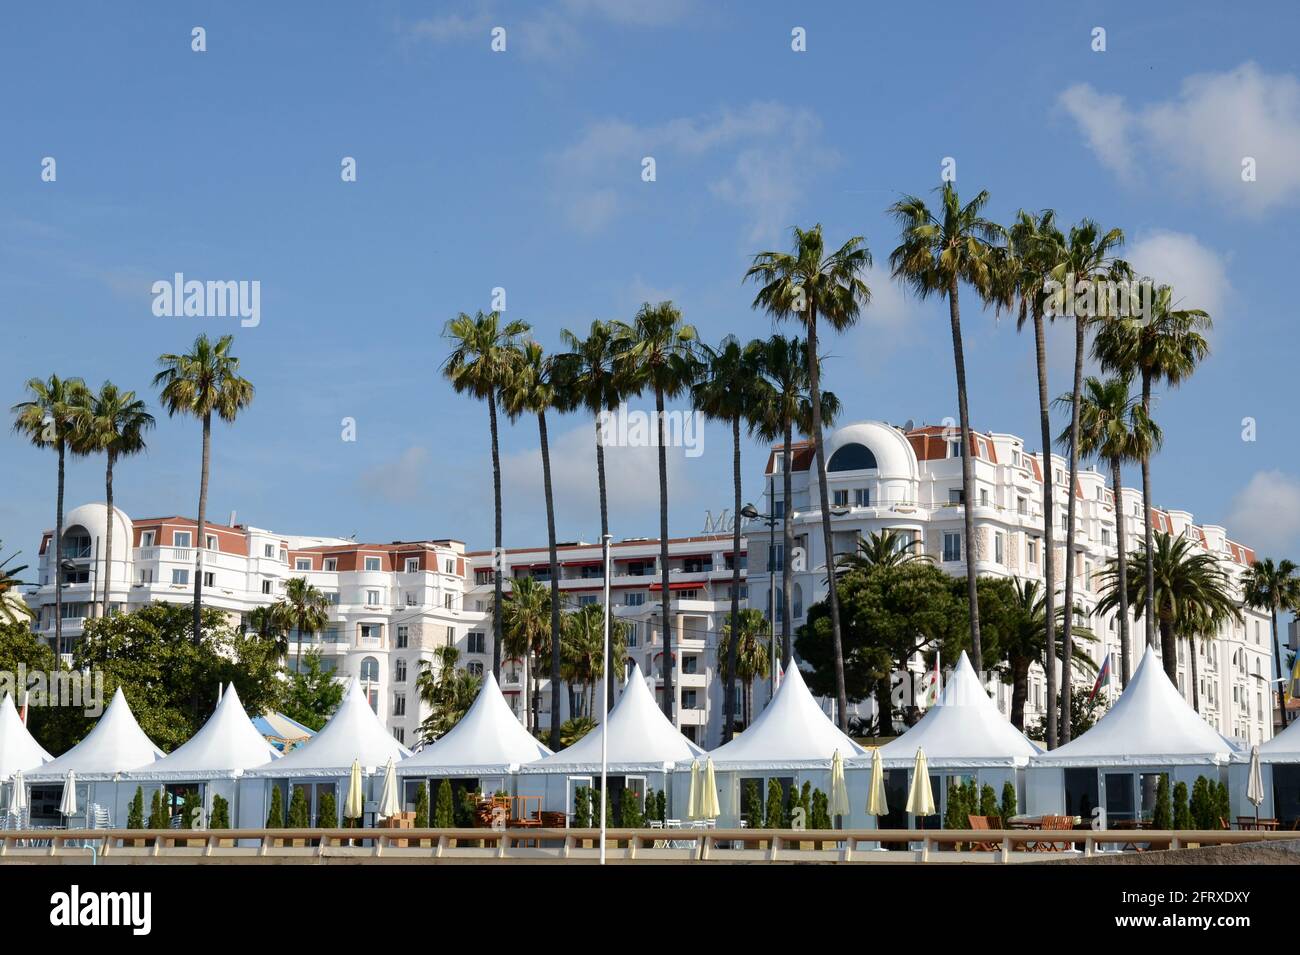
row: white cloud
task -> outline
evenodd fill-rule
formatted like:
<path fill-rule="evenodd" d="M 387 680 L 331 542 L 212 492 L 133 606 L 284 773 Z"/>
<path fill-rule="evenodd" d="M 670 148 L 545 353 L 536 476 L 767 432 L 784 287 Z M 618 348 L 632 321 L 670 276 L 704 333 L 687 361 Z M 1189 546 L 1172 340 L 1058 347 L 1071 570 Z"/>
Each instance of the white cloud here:
<path fill-rule="evenodd" d="M 1248 62 L 1228 72 L 1196 74 L 1185 78 L 1176 97 L 1137 108 L 1128 107 L 1120 96 L 1101 94 L 1088 84 L 1073 85 L 1062 93 L 1057 101 L 1075 120 L 1100 162 L 1133 183 L 1141 178 L 1159 183 L 1173 170 L 1189 189 L 1206 188 L 1222 200 L 1253 215 L 1297 201 L 1300 192 L 1300 81 L 1292 74 L 1266 74 L 1255 63 Z M 1257 181 L 1242 181 L 1242 163 L 1245 156 L 1256 160 Z"/>
<path fill-rule="evenodd" d="M 1260 552 L 1279 551 L 1294 547 L 1300 534 L 1300 480 L 1279 470 L 1258 471 L 1234 498 L 1229 515 L 1227 531 L 1230 537 Z"/>
<path fill-rule="evenodd" d="M 1231 289 L 1223 256 L 1204 246 L 1194 235 L 1162 230 L 1142 236 L 1129 247 L 1125 257 L 1139 274 L 1152 277 L 1157 284 L 1167 284 L 1172 287 L 1174 301 L 1182 307 L 1204 309 L 1215 319 L 1219 318 L 1225 305 L 1230 301 Z"/>
<path fill-rule="evenodd" d="M 394 461 L 380 463 L 362 472 L 357 483 L 362 490 L 375 494 L 392 503 L 407 503 L 421 499 L 426 487 L 429 471 L 430 451 L 423 446 L 410 446 Z"/>

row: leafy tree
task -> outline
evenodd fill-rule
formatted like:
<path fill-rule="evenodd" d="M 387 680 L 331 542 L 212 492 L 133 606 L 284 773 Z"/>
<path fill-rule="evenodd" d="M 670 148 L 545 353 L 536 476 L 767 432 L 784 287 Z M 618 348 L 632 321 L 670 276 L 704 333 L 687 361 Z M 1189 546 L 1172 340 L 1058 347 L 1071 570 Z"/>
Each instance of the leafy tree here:
<path fill-rule="evenodd" d="M 818 789 L 812 793 L 812 804 L 810 828 L 818 830 L 828 830 L 833 828 L 829 813 L 829 803 L 827 794 Z"/>
<path fill-rule="evenodd" d="M 282 792 L 280 786 L 272 786 L 270 805 L 266 824 L 266 828 L 274 829 L 285 828 L 285 819 Z"/>
<path fill-rule="evenodd" d="M 317 826 L 324 828 L 336 828 L 339 821 L 335 791 L 331 788 L 322 791 L 318 797 L 317 820 Z"/>
<path fill-rule="evenodd" d="M 422 782 L 418 784 L 414 824 L 414 828 L 428 828 L 430 821 L 430 802 L 427 784 Z"/>
<path fill-rule="evenodd" d="M 985 784 L 980 791 L 980 800 L 979 815 L 990 816 L 997 816 L 999 813 L 998 801 L 996 793 L 991 785 Z"/>
<path fill-rule="evenodd" d="M 751 779 L 746 782 L 745 795 L 745 816 L 747 828 L 754 829 L 763 828 L 763 804 L 760 791 L 759 780 Z"/>
<path fill-rule="evenodd" d="M 656 796 L 656 802 L 654 814 L 654 818 L 661 822 L 665 822 L 667 818 L 667 799 L 665 790 L 659 790 Z"/>
<path fill-rule="evenodd" d="M 54 674 L 64 669 L 47 642 L 37 637 L 26 624 L 0 622 L 0 672 L 14 674 L 15 681 L 19 672 Z M 32 705 L 29 710 L 29 731 L 50 752 L 61 753 L 70 748 L 88 732 L 90 722 L 79 707 Z M 14 701 L 16 706 L 22 705 L 22 688 L 15 685 L 16 697 Z"/>
<path fill-rule="evenodd" d="M 1184 830 L 1192 828 L 1192 818 L 1188 803 L 1188 789 L 1185 782 L 1181 781 L 1175 784 L 1173 791 L 1173 829 Z"/>
<path fill-rule="evenodd" d="M 799 806 L 803 814 L 803 822 L 806 827 L 810 825 L 813 807 L 812 786 L 811 781 L 805 781 L 801 790 L 799 798 Z"/>
<path fill-rule="evenodd" d="M 310 818 L 306 786 L 297 785 L 293 787 L 287 822 L 287 828 L 310 828 Z"/>
<path fill-rule="evenodd" d="M 214 795 L 212 812 L 208 824 L 208 829 L 230 829 L 229 802 L 219 795 Z"/>
<path fill-rule="evenodd" d="M 1169 780 L 1168 774 L 1160 774 L 1157 786 L 1156 798 L 1152 818 L 1153 829 L 1166 830 L 1172 828 L 1172 813 Z"/>
<path fill-rule="evenodd" d="M 580 786 L 575 788 L 574 799 L 573 827 L 581 829 L 591 828 L 592 820 L 592 790 L 588 787 Z"/>
<path fill-rule="evenodd" d="M 143 806 L 143 796 L 142 787 L 138 786 L 135 795 L 130 802 L 128 811 L 127 828 L 132 829 L 140 829 L 144 828 Z"/>
<path fill-rule="evenodd" d="M 1281 659 L 1281 649 L 1278 639 L 1278 612 L 1300 609 L 1300 574 L 1295 563 L 1287 559 L 1275 563 L 1270 557 L 1260 561 L 1255 561 L 1241 580 L 1244 603 L 1248 606 L 1269 612 L 1271 619 L 1271 642 L 1280 699 L 1286 699 L 1282 692 L 1284 671 Z M 1285 705 L 1279 707 L 1282 728 L 1286 728 L 1288 720 Z"/>
<path fill-rule="evenodd" d="M 202 821 L 202 806 L 197 789 L 192 789 L 185 792 L 182 799 L 181 812 L 181 828 L 194 830 L 196 822 Z"/>
<path fill-rule="evenodd" d="M 164 790 L 160 788 L 154 792 L 149 822 L 149 829 L 170 829 L 171 816 L 167 804 Z"/>
<path fill-rule="evenodd" d="M 1229 790 L 1225 782 L 1215 781 L 1212 784 L 1214 788 L 1215 797 L 1215 815 L 1216 823 L 1215 828 L 1223 828 L 1222 821 L 1229 819 L 1231 814 Z"/>
<path fill-rule="evenodd" d="M 1003 786 L 1000 805 L 1000 815 L 1004 824 L 1018 813 L 1017 796 L 1015 786 L 1011 781 L 1006 781 Z"/>
<path fill-rule="evenodd" d="M 439 783 L 434 809 L 433 826 L 437 828 L 451 828 L 455 826 L 452 785 L 449 780 L 445 779 Z"/>
<path fill-rule="evenodd" d="M 451 730 L 463 717 L 473 703 L 481 687 L 482 679 L 457 666 L 459 651 L 453 646 L 448 645 L 435 649 L 435 663 L 421 659 L 416 685 L 420 699 L 430 710 L 429 715 L 419 724 L 423 743 L 431 743 Z"/>
<path fill-rule="evenodd" d="M 625 787 L 622 794 L 621 805 L 621 825 L 625 828 L 642 828 L 645 824 L 644 812 L 640 803 L 639 795 L 635 790 Z"/>
<path fill-rule="evenodd" d="M 783 827 L 785 811 L 784 806 L 784 790 L 778 778 L 770 778 L 768 782 L 765 812 L 763 824 L 763 828 L 776 829 Z"/>
<path fill-rule="evenodd" d="M 280 709 L 287 716 L 313 730 L 322 728 L 341 702 L 345 689 L 334 677 L 333 672 L 323 669 L 321 663 L 322 657 L 319 649 L 311 648 L 300 656 L 297 671 L 289 674 L 287 683 Z"/>
<path fill-rule="evenodd" d="M 1211 804 L 1207 778 L 1203 776 L 1198 776 L 1193 785 L 1189 805 L 1189 810 L 1194 827 L 1199 830 L 1218 829 L 1217 819 L 1213 819 L 1213 808 Z"/>

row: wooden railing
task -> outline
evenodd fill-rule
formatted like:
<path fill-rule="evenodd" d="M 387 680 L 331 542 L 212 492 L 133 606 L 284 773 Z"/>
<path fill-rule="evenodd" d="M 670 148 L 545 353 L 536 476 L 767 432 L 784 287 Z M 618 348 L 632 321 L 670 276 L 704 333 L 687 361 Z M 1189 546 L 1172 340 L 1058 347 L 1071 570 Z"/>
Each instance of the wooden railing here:
<path fill-rule="evenodd" d="M 274 862 L 330 863 L 439 861 L 456 862 L 593 862 L 599 859 L 599 829 L 281 829 L 201 830 L 20 830 L 0 832 L 0 863 L 65 862 L 71 858 L 107 864 L 144 863 L 154 861 L 220 864 Z M 1293 840 L 1300 837 L 1292 832 L 1040 830 L 868 830 L 610 829 L 607 835 L 607 859 L 611 862 L 830 862 L 863 863 L 952 862 L 977 864 L 1046 861 L 1070 854 L 1088 856 L 1109 852 Z"/>

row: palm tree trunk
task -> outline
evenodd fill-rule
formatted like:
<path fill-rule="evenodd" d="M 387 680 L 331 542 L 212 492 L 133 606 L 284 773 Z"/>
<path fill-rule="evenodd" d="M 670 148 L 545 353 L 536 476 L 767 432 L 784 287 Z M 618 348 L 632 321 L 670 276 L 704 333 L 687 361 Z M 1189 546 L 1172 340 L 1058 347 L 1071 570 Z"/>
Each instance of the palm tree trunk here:
<path fill-rule="evenodd" d="M 53 577 L 55 585 L 55 652 L 60 655 L 63 651 L 62 634 L 63 576 L 62 561 L 62 541 L 65 483 L 65 448 L 61 439 L 58 448 L 56 510 L 56 524 L 54 532 L 55 558 L 55 571 Z"/>
<path fill-rule="evenodd" d="M 1177 686 L 1177 658 L 1176 653 L 1177 645 L 1171 622 L 1162 619 L 1159 625 L 1161 641 L 1160 648 L 1166 673 L 1172 682 Z"/>
<path fill-rule="evenodd" d="M 1129 599 L 1127 575 L 1127 558 L 1126 535 L 1121 497 L 1122 486 L 1121 465 L 1119 458 L 1113 458 L 1111 462 L 1117 541 L 1118 560 L 1117 564 L 1119 599 L 1119 625 L 1121 649 L 1121 688 L 1126 687 L 1131 674 L 1131 660 Z"/>
<path fill-rule="evenodd" d="M 105 531 L 105 568 L 101 615 L 106 618 L 109 614 L 112 580 L 112 556 L 114 516 L 113 472 L 116 454 L 111 448 L 107 453 L 106 474 L 106 491 L 107 523 Z"/>
<path fill-rule="evenodd" d="M 1278 627 L 1276 597 L 1271 607 L 1271 618 L 1272 648 L 1275 666 L 1275 674 L 1279 707 L 1280 725 L 1284 731 L 1288 724 L 1285 708 L 1285 696 L 1283 684 L 1283 675 L 1280 649 L 1278 643 Z M 1272 696 L 1270 692 L 1270 719 L 1272 706 Z"/>
<path fill-rule="evenodd" d="M 967 394 L 967 387 L 960 319 L 958 285 L 955 276 L 951 282 L 948 291 L 962 447 L 962 467 L 964 547 L 972 656 L 972 663 L 977 672 L 982 671 L 982 653 L 977 588 L 977 554 L 975 545 L 973 456 Z"/>
<path fill-rule="evenodd" d="M 783 608 L 782 617 L 782 666 L 786 669 L 790 668 L 792 657 L 792 639 L 793 627 L 791 561 L 794 548 L 794 528 L 792 514 L 792 478 L 791 474 L 792 456 L 792 419 L 786 417 L 784 424 L 784 446 L 782 456 L 783 488 L 783 546 L 782 579 Z"/>
<path fill-rule="evenodd" d="M 1066 744 L 1072 739 L 1072 714 L 1074 641 L 1073 636 L 1074 584 L 1076 573 L 1076 561 L 1075 550 L 1079 453 L 1079 422 L 1086 334 L 1086 327 L 1080 318 L 1075 317 L 1075 355 L 1072 394 L 1067 497 L 1066 557 L 1062 635 L 1062 659 L 1060 740 Z"/>
<path fill-rule="evenodd" d="M 1197 658 L 1197 644 L 1195 635 L 1188 638 L 1188 643 L 1190 658 L 1190 669 L 1192 688 L 1192 701 L 1194 710 L 1199 714 L 1199 670 Z"/>
<path fill-rule="evenodd" d="M 1042 555 L 1044 582 L 1046 659 L 1049 664 L 1045 667 L 1046 689 L 1048 702 L 1046 717 L 1046 740 L 1048 749 L 1056 748 L 1058 740 L 1057 712 L 1055 704 L 1057 697 L 1057 674 L 1055 662 L 1057 658 L 1055 623 L 1055 551 L 1053 470 L 1051 456 L 1052 445 L 1045 337 L 1043 315 L 1036 309 L 1034 316 L 1035 344 L 1039 399 L 1039 411 L 1043 456 L 1042 460 L 1043 514 L 1044 533 Z"/>
<path fill-rule="evenodd" d="M 603 544 L 605 537 L 609 535 L 606 476 L 603 434 L 600 417 L 595 418 L 596 446 L 596 457 L 598 480 L 598 489 L 601 525 L 601 539 Z M 612 661 L 605 676 L 607 691 L 607 699 L 613 701 L 617 687 L 614 677 L 614 667 Z M 605 607 L 606 615 L 611 614 L 611 608 Z M 602 564 L 602 578 L 606 571 Z"/>
<path fill-rule="evenodd" d="M 501 475 L 498 440 L 498 427 L 495 388 L 488 395 L 490 420 L 491 451 L 493 476 L 495 529 L 494 536 L 494 589 L 493 622 L 494 636 L 492 654 L 493 677 L 500 682 L 501 652 L 503 640 L 503 625 L 502 616 L 504 553 L 502 549 L 502 511 Z"/>
<path fill-rule="evenodd" d="M 211 412 L 206 412 L 203 418 L 202 438 L 201 486 L 198 506 L 195 563 L 194 598 L 193 607 L 193 641 L 197 647 L 201 642 L 201 624 L 202 594 L 205 541 L 205 528 L 210 462 Z M 197 687 L 194 694 L 197 707 Z"/>
<path fill-rule="evenodd" d="M 728 645 L 728 672 L 734 672 L 736 664 L 737 644 L 735 637 L 739 632 L 740 540 L 741 534 L 740 511 L 742 505 L 740 417 L 732 419 L 733 445 L 733 479 L 734 503 L 731 600 L 730 617 L 730 629 L 733 636 Z M 734 732 L 735 704 L 734 681 L 728 681 L 725 686 L 724 695 L 725 716 L 724 721 L 723 742 L 731 741 Z"/>
<path fill-rule="evenodd" d="M 540 412 L 538 417 L 547 519 L 550 577 L 551 615 L 550 674 L 551 688 L 550 711 L 550 749 L 560 750 L 561 680 L 562 648 L 561 643 L 559 571 L 548 437 L 545 412 Z"/>
<path fill-rule="evenodd" d="M 662 709 L 665 715 L 675 727 L 672 663 L 673 657 L 673 644 L 668 539 L 668 496 L 664 396 L 661 388 L 655 387 L 659 491 L 660 501 L 660 538 L 661 614 L 664 647 L 661 662 L 661 677 L 663 685 Z"/>
<path fill-rule="evenodd" d="M 1147 646 L 1156 646 L 1155 632 L 1156 624 L 1154 614 L 1154 548 L 1152 515 L 1153 507 L 1150 472 L 1150 451 L 1142 456 L 1141 467 L 1144 517 L 1145 577 L 1145 601 L 1144 614 Z M 1142 406 L 1145 414 L 1149 419 L 1151 396 L 1151 376 L 1149 371 L 1144 370 L 1142 374 Z M 1167 659 L 1163 661 L 1165 670 L 1172 680 L 1175 673 L 1175 661 Z"/>
<path fill-rule="evenodd" d="M 1010 721 L 1015 728 L 1024 732 L 1024 711 L 1028 696 L 1030 657 L 1015 658 L 1012 664 L 1013 684 L 1010 711 Z"/>
<path fill-rule="evenodd" d="M 831 622 L 838 725 L 842 732 L 847 732 L 848 724 L 842 636 L 834 557 L 834 547 L 822 426 L 820 386 L 815 305 L 810 302 L 808 309 L 807 334 L 807 352 L 814 445 L 821 513 L 821 520 L 828 586 L 828 593 Z"/>

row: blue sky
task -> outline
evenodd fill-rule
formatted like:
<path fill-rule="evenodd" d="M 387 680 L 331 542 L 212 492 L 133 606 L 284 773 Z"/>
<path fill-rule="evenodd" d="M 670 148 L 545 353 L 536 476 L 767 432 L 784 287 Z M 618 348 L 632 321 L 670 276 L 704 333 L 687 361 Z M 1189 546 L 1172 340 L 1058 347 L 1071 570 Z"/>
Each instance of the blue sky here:
<path fill-rule="evenodd" d="M 442 324 L 456 312 L 489 308 L 492 288 L 506 288 L 508 317 L 530 321 L 544 346 L 596 319 L 630 318 L 642 300 L 672 298 L 707 340 L 772 333 L 740 278 L 753 252 L 788 246 L 788 227 L 822 222 L 832 241 L 862 233 L 875 256 L 874 301 L 857 328 L 827 342 L 826 378 L 852 418 L 937 422 L 956 413 L 950 343 L 943 304 L 908 299 L 883 268 L 897 235 L 883 210 L 901 192 L 923 193 L 937 185 L 942 158 L 956 158 L 959 191 L 991 190 L 994 219 L 1045 206 L 1127 230 L 1131 259 L 1214 316 L 1213 354 L 1192 381 L 1156 405 L 1168 441 L 1153 470 L 1158 503 L 1185 508 L 1266 553 L 1296 556 L 1300 542 L 1300 452 L 1290 417 L 1296 367 L 1292 220 L 1300 194 L 1300 73 L 1293 42 L 1299 18 L 1292 4 L 1259 4 L 1247 15 L 1212 4 L 969 5 L 712 3 L 662 2 L 652 15 L 620 0 L 491 4 L 169 4 L 22 6 L 5 9 L 0 30 L 0 307 L 5 333 L 0 365 L 6 407 L 22 398 L 23 380 L 56 372 L 136 388 L 150 398 L 157 354 L 183 349 L 199 332 L 231 333 L 258 397 L 236 426 L 215 428 L 210 513 L 290 533 L 354 534 L 369 540 L 450 536 L 489 546 L 491 510 L 486 412 L 442 381 Z M 1037 434 L 1031 341 L 966 297 L 964 314 L 973 421 L 978 429 Z M 148 453 L 118 468 L 118 503 L 135 516 L 195 511 L 200 433 L 194 421 L 161 419 Z M 0 539 L 30 555 L 53 518 L 54 460 L 4 431 Z M 149 287 L 178 271 L 190 278 L 261 281 L 261 325 L 242 329 L 234 319 L 155 318 Z M 700 458 L 672 455 L 672 531 L 692 534 L 731 500 L 728 434 L 711 426 Z M 598 535 L 589 421 L 571 416 L 552 422 L 561 539 Z M 544 543 L 534 421 L 505 428 L 507 544 Z M 657 532 L 652 456 L 625 450 L 612 463 L 618 537 Z M 68 502 L 103 498 L 101 460 L 70 465 Z M 1067 390 L 1069 335 L 1053 334 L 1053 393 Z M 747 446 L 745 498 L 761 494 L 761 453 Z M 1242 156 L 1256 158 L 1257 181 L 1241 182 Z M 492 27 L 506 28 L 507 51 L 490 51 Z M 192 27 L 206 28 L 207 52 L 191 51 Z M 356 157 L 357 182 L 340 180 L 344 156 Z M 806 28 L 807 52 L 791 51 L 792 28 Z M 657 181 L 641 181 L 642 157 L 656 158 Z M 341 441 L 342 418 L 356 419 L 357 441 Z M 40 180 L 45 156 L 57 160 L 57 181 Z M 1090 49 L 1095 26 L 1106 29 L 1106 52 Z M 1244 417 L 1257 420 L 1257 440 L 1242 441 Z"/>

